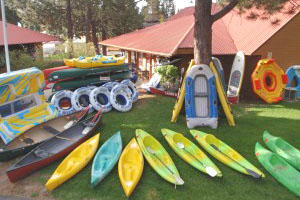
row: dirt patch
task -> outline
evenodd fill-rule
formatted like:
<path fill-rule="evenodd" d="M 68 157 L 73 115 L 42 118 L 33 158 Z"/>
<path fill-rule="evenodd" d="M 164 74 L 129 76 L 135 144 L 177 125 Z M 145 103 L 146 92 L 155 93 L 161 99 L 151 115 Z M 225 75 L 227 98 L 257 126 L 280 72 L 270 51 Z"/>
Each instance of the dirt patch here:
<path fill-rule="evenodd" d="M 50 200 L 54 199 L 51 195 L 45 188 L 43 184 L 38 181 L 40 177 L 40 175 L 38 172 L 31 175 L 22 180 L 19 181 L 15 183 L 11 183 L 6 175 L 6 169 L 12 165 L 15 161 L 10 161 L 8 162 L 4 162 L 0 163 L 0 194 L 4 196 L 11 196 L 24 197 L 29 199 L 46 200 Z"/>

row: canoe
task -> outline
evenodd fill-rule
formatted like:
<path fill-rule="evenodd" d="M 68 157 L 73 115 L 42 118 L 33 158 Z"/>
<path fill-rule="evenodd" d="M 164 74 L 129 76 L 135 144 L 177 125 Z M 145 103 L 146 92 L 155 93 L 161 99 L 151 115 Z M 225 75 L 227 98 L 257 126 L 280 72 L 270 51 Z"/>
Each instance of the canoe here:
<path fill-rule="evenodd" d="M 49 89 L 53 88 L 50 86 L 53 85 L 52 81 L 49 81 L 49 76 L 50 78 L 51 74 L 61 70 L 69 69 L 73 69 L 71 67 L 67 66 L 59 66 L 61 67 L 56 67 L 45 69 L 43 71 L 44 76 L 45 80 L 45 85 L 46 85 L 44 89 Z"/>
<path fill-rule="evenodd" d="M 70 79 L 82 77 L 89 76 L 97 75 L 107 73 L 113 73 L 123 71 L 128 71 L 129 69 L 129 67 L 127 63 L 122 65 L 117 66 L 101 68 L 89 68 L 85 69 L 77 68 L 70 68 L 62 70 L 52 72 L 48 77 L 48 80 L 52 82 L 53 81 L 60 81 L 66 79 Z"/>
<path fill-rule="evenodd" d="M 83 143 L 70 153 L 61 163 L 54 172 L 50 178 L 45 185 L 46 188 L 50 191 L 54 190 L 56 188 L 71 178 L 84 168 L 91 160 L 95 154 L 97 150 L 100 138 L 100 134 L 97 134 Z"/>
<path fill-rule="evenodd" d="M 126 197 L 130 196 L 137 185 L 142 175 L 144 167 L 144 160 L 142 152 L 135 138 L 133 138 L 125 148 L 122 153 L 119 160 L 118 167 L 118 172 L 121 184 L 123 188 Z"/>
<path fill-rule="evenodd" d="M 268 131 L 265 131 L 263 134 L 263 139 L 268 148 L 272 150 L 275 153 L 282 157 L 291 165 L 295 168 L 300 171 L 300 151 L 287 142 L 281 138 L 272 136 Z"/>
<path fill-rule="evenodd" d="M 190 62 L 189 66 L 184 75 L 180 89 L 178 92 L 177 98 L 173 109 L 172 115 L 171 122 L 176 122 L 178 118 L 179 114 L 180 113 L 184 102 L 185 96 L 185 85 L 186 79 L 188 72 L 192 67 L 195 63 L 196 62 L 192 59 Z"/>
<path fill-rule="evenodd" d="M 228 98 L 231 103 L 238 103 L 239 99 L 239 95 L 241 88 L 244 74 L 245 68 L 245 56 L 243 52 L 242 51 L 238 51 L 234 59 L 233 63 L 229 80 L 227 92 L 227 96 Z"/>
<path fill-rule="evenodd" d="M 100 183 L 108 174 L 113 168 L 116 164 L 119 158 L 122 151 L 122 141 L 120 131 L 116 133 L 105 142 L 98 151 L 93 161 L 91 176 L 91 183 L 92 187 L 96 187 L 96 185 Z"/>
<path fill-rule="evenodd" d="M 120 65 L 124 64 L 125 60 L 125 56 L 118 57 L 114 56 L 105 56 L 99 55 L 95 57 L 94 57 L 91 59 L 74 60 L 74 67 L 83 68 L 84 68 L 103 67 Z"/>
<path fill-rule="evenodd" d="M 149 87 L 150 89 L 150 93 L 154 94 L 158 94 L 171 97 L 177 98 L 177 93 L 172 92 L 163 90 L 164 89 L 159 88 Z"/>
<path fill-rule="evenodd" d="M 213 135 L 204 133 L 204 132 L 199 131 L 195 130 L 191 130 L 190 132 L 200 145 L 211 155 L 224 164 L 232 168 L 237 171 L 247 175 L 250 175 L 256 178 L 265 177 L 265 175 L 258 169 L 249 162 L 241 155 L 236 151 L 223 142 L 218 139 Z"/>
<path fill-rule="evenodd" d="M 32 150 L 45 141 L 53 137 L 59 132 L 64 131 L 64 126 L 70 122 L 70 121 L 79 122 L 85 119 L 88 114 L 87 110 L 81 112 L 77 112 L 69 115 L 63 116 L 47 121 L 32 128 L 25 132 L 20 136 L 16 138 L 10 143 L 5 146 L 2 142 L 1 145 L 0 157 L 0 161 L 7 161 L 26 154 Z"/>
<path fill-rule="evenodd" d="M 204 152 L 193 143 L 181 134 L 171 130 L 167 129 L 161 129 L 162 133 L 167 142 L 176 153 L 179 156 L 186 162 L 200 171 L 206 174 L 207 174 L 206 167 L 212 167 L 217 173 L 217 177 L 222 177 L 222 173 L 221 172 L 217 167 L 207 156 Z M 184 148 L 180 148 L 180 145 L 184 145 Z"/>
<path fill-rule="evenodd" d="M 184 182 L 180 177 L 179 173 L 173 161 L 166 150 L 164 148 L 155 138 L 146 132 L 140 129 L 136 129 L 136 135 L 137 141 L 143 153 L 143 154 L 150 165 L 162 178 L 171 183 L 177 185 L 182 185 L 185 183 Z"/>
<path fill-rule="evenodd" d="M 116 73 L 109 75 L 103 75 L 86 77 L 85 79 L 79 78 L 61 81 L 55 83 L 52 89 L 53 93 L 54 92 L 62 90 L 74 90 L 81 87 L 84 87 L 92 85 L 100 85 L 109 81 L 114 81 L 128 79 L 131 77 L 131 72 L 129 71 L 125 71 L 117 73 Z"/>
<path fill-rule="evenodd" d="M 217 93 L 222 106 L 227 119 L 229 125 L 231 126 L 235 126 L 235 122 L 232 110 L 229 102 L 228 101 L 227 97 L 224 91 L 224 86 L 223 88 L 222 82 L 218 73 L 212 61 L 210 64 L 210 68 L 215 76 L 216 78 L 216 83 Z"/>
<path fill-rule="evenodd" d="M 50 139 L 38 146 L 9 168 L 6 172 L 8 177 L 11 182 L 15 182 L 25 177 L 43 167 L 63 157 L 69 153 L 79 145 L 86 140 L 100 127 L 102 116 L 101 112 L 98 112 L 96 115 L 77 123 L 64 131 L 60 132 Z"/>
<path fill-rule="evenodd" d="M 293 193 L 299 197 L 300 197 L 300 172 L 298 171 L 287 162 L 280 156 L 266 149 L 261 145 L 257 142 L 255 146 L 255 153 L 258 160 L 269 173 L 279 182 L 285 187 Z"/>

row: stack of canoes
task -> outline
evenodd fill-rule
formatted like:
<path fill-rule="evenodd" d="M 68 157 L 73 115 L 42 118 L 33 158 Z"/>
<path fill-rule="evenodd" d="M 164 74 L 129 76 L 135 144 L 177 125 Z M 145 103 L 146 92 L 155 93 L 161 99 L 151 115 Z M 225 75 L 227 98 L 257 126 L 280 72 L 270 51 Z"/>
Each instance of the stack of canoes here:
<path fill-rule="evenodd" d="M 144 156 L 152 168 L 166 181 L 176 185 L 183 185 L 184 182 L 180 175 L 178 170 L 169 154 L 165 149 L 153 136 L 141 129 L 136 129 L 136 138 L 133 138 L 122 151 L 122 142 L 120 130 L 112 136 L 98 149 L 100 134 L 97 134 L 88 140 L 82 143 L 85 134 L 88 135 L 95 130 L 99 120 L 100 111 L 93 117 L 77 123 L 36 148 L 9 169 L 7 173 L 11 181 L 15 181 L 51 162 L 73 150 L 59 165 L 45 185 L 48 190 L 53 190 L 78 173 L 93 159 L 91 174 L 91 184 L 93 188 L 100 186 L 102 181 L 112 170 L 118 162 L 118 170 L 120 181 L 126 197 L 130 196 L 136 187 L 142 175 L 144 167 Z M 162 129 L 162 134 L 173 150 L 186 162 L 201 172 L 211 177 L 222 177 L 221 171 L 199 147 L 188 139 L 183 134 L 167 129 Z M 216 138 L 215 136 L 198 131 L 192 130 L 191 134 L 207 152 L 224 164 L 240 172 L 257 178 L 264 177 L 264 174 L 250 163 L 237 152 L 221 141 Z M 78 146 L 79 142 L 83 144 Z M 54 150 L 51 146 L 55 146 Z M 70 134 L 71 131 L 75 133 Z"/>
<path fill-rule="evenodd" d="M 279 182 L 297 196 L 300 197 L 300 151 L 284 140 L 282 138 L 273 136 L 269 133 L 266 130 L 263 135 L 263 139 L 265 144 L 271 151 L 270 151 L 265 148 L 259 143 L 257 141 L 255 148 L 255 152 L 256 156 L 259 161 L 270 174 Z"/>
<path fill-rule="evenodd" d="M 124 64 L 113 65 L 105 67 L 79 68 L 60 68 L 56 70 L 54 68 L 51 73 L 47 75 L 48 79 L 47 88 L 51 88 L 53 92 L 64 90 L 73 90 L 82 87 L 92 85 L 100 85 L 106 82 L 111 81 L 115 81 L 127 79 L 131 77 L 131 73 L 129 67 L 127 63 L 122 63 Z"/>

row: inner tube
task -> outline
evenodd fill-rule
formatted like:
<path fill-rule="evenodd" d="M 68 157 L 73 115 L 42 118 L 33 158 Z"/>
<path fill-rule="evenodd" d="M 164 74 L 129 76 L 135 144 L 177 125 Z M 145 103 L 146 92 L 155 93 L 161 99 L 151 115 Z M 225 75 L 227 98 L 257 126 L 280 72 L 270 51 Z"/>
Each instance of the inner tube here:
<path fill-rule="evenodd" d="M 72 101 L 71 99 L 73 95 L 73 91 L 63 90 L 54 94 L 51 100 L 51 104 L 53 104 L 56 108 L 61 116 L 66 115 L 68 115 L 74 113 L 75 111 L 74 107 L 72 105 Z"/>
<path fill-rule="evenodd" d="M 76 111 L 80 111 L 88 106 L 90 103 L 89 97 L 91 90 L 89 87 L 83 87 L 76 89 L 73 94 L 71 100 L 72 105 Z M 94 110 L 95 109 L 91 106 L 89 113 L 93 112 Z"/>
<path fill-rule="evenodd" d="M 112 107 L 111 103 L 110 102 L 110 91 L 105 87 L 101 86 L 97 88 L 94 88 L 90 93 L 89 98 L 90 102 L 95 110 L 100 111 L 98 110 L 102 109 L 102 112 L 107 112 L 111 111 Z"/>
<path fill-rule="evenodd" d="M 123 84 L 118 84 L 120 85 L 116 85 L 112 90 L 110 94 L 110 101 L 113 107 L 117 110 L 122 112 L 126 112 L 130 110 L 132 107 L 132 100 L 131 95 L 125 90 L 129 88 L 127 86 Z"/>
<path fill-rule="evenodd" d="M 128 79 L 124 80 L 120 83 L 126 85 L 127 85 L 127 86 L 130 90 L 132 94 L 132 101 L 135 102 L 138 100 L 138 96 L 139 94 L 136 88 L 136 87 L 133 82 L 132 82 Z"/>
<path fill-rule="evenodd" d="M 104 84 L 101 86 L 108 88 L 109 91 L 111 91 L 113 87 L 119 84 L 118 82 L 108 82 Z"/>

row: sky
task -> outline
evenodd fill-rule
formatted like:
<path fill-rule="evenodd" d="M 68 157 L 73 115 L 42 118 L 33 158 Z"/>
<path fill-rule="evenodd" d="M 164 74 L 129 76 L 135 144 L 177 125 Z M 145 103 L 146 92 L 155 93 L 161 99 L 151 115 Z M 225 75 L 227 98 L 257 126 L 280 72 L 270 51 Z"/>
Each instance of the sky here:
<path fill-rule="evenodd" d="M 195 5 L 194 0 L 174 0 L 175 5 L 176 9 L 176 13 L 178 10 L 179 9 L 181 9 L 186 7 L 193 6 Z M 141 6 L 146 4 L 145 1 L 142 1 L 137 4 L 139 7 L 143 7 Z"/>

